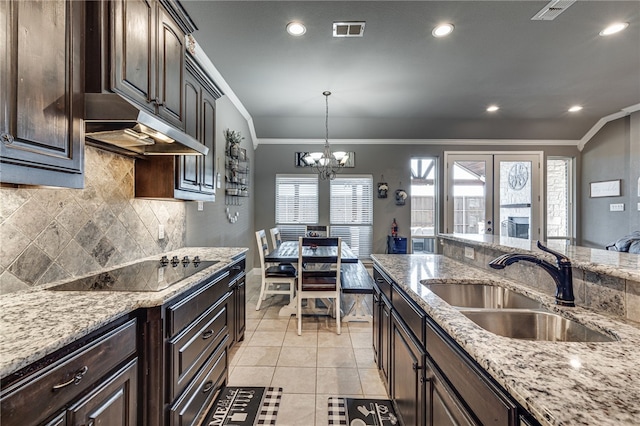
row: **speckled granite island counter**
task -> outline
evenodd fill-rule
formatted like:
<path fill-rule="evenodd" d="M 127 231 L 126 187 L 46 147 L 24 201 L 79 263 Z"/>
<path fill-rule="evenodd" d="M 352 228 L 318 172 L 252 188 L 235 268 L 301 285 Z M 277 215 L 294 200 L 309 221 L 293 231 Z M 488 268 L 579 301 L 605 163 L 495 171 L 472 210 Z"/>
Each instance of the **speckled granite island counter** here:
<path fill-rule="evenodd" d="M 640 329 L 638 324 L 608 315 L 602 315 L 581 307 L 561 308 L 555 305 L 553 294 L 537 291 L 519 283 L 440 255 L 390 255 L 376 254 L 371 257 L 383 271 L 403 290 L 499 384 L 540 423 L 551 425 L 640 425 L 640 371 L 637 367 L 640 362 Z M 423 283 L 498 283 L 542 302 L 547 309 L 556 312 L 616 338 L 615 342 L 595 343 L 528 341 L 498 336 L 481 328 L 430 291 Z"/>
<path fill-rule="evenodd" d="M 18 292 L 0 296 L 0 376 L 4 377 L 59 349 L 120 317 L 140 308 L 159 306 L 196 285 L 204 278 L 228 266 L 234 258 L 248 250 L 244 248 L 187 247 L 165 254 L 170 258 L 175 255 L 181 258 L 186 255 L 193 257 L 197 255 L 204 260 L 219 260 L 216 264 L 159 292 L 146 292 L 104 291 L 94 292 L 72 291 L 50 291 L 46 289 L 66 281 L 55 282 L 32 290 Z M 161 254 L 120 265 L 124 266 L 143 260 L 158 260 Z M 82 277 L 77 277 L 68 281 L 72 281 Z"/>

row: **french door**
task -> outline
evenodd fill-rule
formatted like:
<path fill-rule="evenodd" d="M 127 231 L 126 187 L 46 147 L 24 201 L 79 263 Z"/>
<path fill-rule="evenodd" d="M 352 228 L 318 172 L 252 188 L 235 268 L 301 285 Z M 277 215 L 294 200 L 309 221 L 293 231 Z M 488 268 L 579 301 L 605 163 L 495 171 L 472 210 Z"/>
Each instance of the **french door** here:
<path fill-rule="evenodd" d="M 495 154 L 475 153 L 445 153 L 445 233 L 480 234 L 491 234 L 500 236 L 532 240 L 541 238 L 543 228 L 541 207 L 541 172 L 542 152 L 506 153 Z"/>

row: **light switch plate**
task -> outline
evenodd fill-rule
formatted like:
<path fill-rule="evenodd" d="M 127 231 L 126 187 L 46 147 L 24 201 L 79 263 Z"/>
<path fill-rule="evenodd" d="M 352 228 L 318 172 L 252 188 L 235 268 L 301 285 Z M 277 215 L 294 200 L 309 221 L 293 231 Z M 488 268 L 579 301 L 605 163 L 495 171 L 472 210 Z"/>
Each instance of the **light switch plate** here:
<path fill-rule="evenodd" d="M 198 201 L 197 210 L 199 211 L 203 211 L 203 205 L 204 205 L 203 201 Z"/>
<path fill-rule="evenodd" d="M 624 203 L 618 203 L 616 204 L 610 204 L 610 211 L 624 211 Z"/>
<path fill-rule="evenodd" d="M 475 251 L 474 248 L 470 247 L 465 247 L 464 256 L 469 259 L 471 259 L 473 260 L 475 255 Z"/>
<path fill-rule="evenodd" d="M 165 232 L 164 225 L 160 224 L 158 226 L 158 239 L 161 240 L 165 238 Z"/>
<path fill-rule="evenodd" d="M 640 202 L 638 202 L 637 206 L 637 210 L 640 211 Z"/>

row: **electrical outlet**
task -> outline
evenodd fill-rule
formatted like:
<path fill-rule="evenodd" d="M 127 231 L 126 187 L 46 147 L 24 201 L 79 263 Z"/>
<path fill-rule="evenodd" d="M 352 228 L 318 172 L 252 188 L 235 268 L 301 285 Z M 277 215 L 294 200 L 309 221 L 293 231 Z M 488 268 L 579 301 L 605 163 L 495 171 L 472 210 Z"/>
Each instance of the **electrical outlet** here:
<path fill-rule="evenodd" d="M 163 281 L 164 281 L 164 267 L 159 267 L 158 270 L 157 278 L 157 282 L 160 283 Z"/>
<path fill-rule="evenodd" d="M 161 240 L 165 238 L 165 232 L 164 225 L 160 224 L 158 226 L 158 239 Z"/>
<path fill-rule="evenodd" d="M 640 211 L 640 202 L 638 202 L 637 206 L 637 210 Z"/>
<path fill-rule="evenodd" d="M 470 247 L 465 247 L 464 252 L 464 256 L 469 259 L 471 259 L 473 260 L 475 256 L 475 252 L 474 248 Z"/>
<path fill-rule="evenodd" d="M 624 211 L 624 203 L 618 203 L 616 204 L 610 204 L 610 211 Z"/>
<path fill-rule="evenodd" d="M 198 201 L 197 210 L 199 211 L 203 211 L 203 205 L 204 205 L 203 201 Z"/>

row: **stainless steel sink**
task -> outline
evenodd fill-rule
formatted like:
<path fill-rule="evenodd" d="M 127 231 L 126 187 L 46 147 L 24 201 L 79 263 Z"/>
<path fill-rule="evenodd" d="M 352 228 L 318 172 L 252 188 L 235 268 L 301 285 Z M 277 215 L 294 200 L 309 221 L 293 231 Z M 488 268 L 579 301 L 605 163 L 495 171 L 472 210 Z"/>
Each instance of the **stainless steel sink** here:
<path fill-rule="evenodd" d="M 486 330 L 501 336 L 519 339 L 541 341 L 577 342 L 609 342 L 617 340 L 612 337 L 554 313 L 545 311 L 527 310 L 461 310 L 462 313 L 475 323 Z"/>
<path fill-rule="evenodd" d="M 500 309 L 542 309 L 543 305 L 539 302 L 535 300 L 506 288 L 498 286 L 483 284 L 427 284 L 426 287 L 449 304 L 458 307 L 477 308 Z"/>

